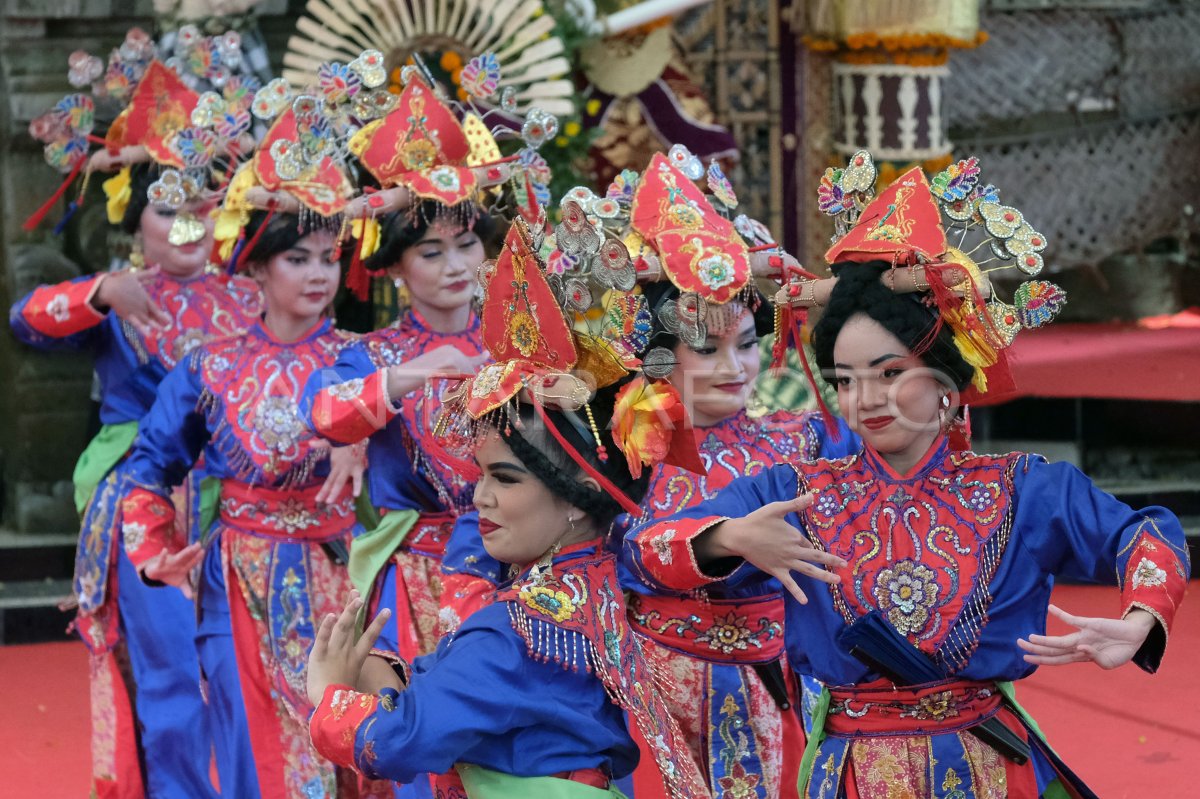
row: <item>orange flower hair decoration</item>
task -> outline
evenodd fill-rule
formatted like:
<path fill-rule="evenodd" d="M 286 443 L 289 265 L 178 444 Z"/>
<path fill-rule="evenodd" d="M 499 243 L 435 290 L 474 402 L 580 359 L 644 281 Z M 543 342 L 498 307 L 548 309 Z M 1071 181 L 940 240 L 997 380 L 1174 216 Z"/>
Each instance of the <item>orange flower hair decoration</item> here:
<path fill-rule="evenodd" d="M 616 445 L 626 457 L 631 475 L 636 478 L 641 476 L 643 466 L 664 462 L 697 473 L 704 473 L 705 469 L 696 447 L 695 434 L 680 394 L 672 384 L 666 381 L 651 381 L 643 375 L 629 382 L 618 392 L 612 418 L 612 434 Z"/>

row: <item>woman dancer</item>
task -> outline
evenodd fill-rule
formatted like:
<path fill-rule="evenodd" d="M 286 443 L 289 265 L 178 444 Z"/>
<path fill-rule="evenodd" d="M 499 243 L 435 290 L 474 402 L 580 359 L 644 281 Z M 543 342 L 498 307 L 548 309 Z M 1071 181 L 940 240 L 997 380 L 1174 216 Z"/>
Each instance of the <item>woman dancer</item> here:
<path fill-rule="evenodd" d="M 920 170 L 912 170 L 871 203 L 848 198 L 858 222 L 829 252 L 837 282 L 797 285 L 792 297 L 827 306 L 813 334 L 817 363 L 837 387 L 840 405 L 864 446 L 850 458 L 781 465 L 729 486 L 714 499 L 637 530 L 626 540 L 628 557 L 662 586 L 679 591 L 771 573 L 788 588 L 786 640 L 791 665 L 833 687 L 823 693 L 799 778 L 803 795 L 881 797 L 900 791 L 918 797 L 1092 795 L 1050 750 L 1013 698 L 1010 684 L 1039 666 L 1088 660 L 1109 669 L 1132 660 L 1152 672 L 1157 666 L 1189 572 L 1177 519 L 1163 508 L 1132 509 L 1099 490 L 1075 468 L 1029 455 L 988 456 L 950 450 L 946 436 L 960 392 L 996 381 L 1005 346 L 1019 327 L 1048 322 L 1060 295 L 1049 283 L 1026 283 L 1007 312 L 983 306 L 978 272 L 964 253 L 948 246 L 935 197 Z M 950 220 L 976 223 L 1005 246 L 991 250 L 1035 267 L 1044 240 L 1009 207 L 1000 205 L 994 187 L 977 185 L 973 158 L 934 183 Z M 1125 611 L 1120 619 L 1078 618 L 1048 604 L 1055 576 L 1111 581 L 1115 569 Z M 1078 629 L 1066 636 L 1042 636 L 1047 608 Z M 992 309 L 995 328 L 982 323 Z"/>
<path fill-rule="evenodd" d="M 614 559 L 602 539 L 618 512 L 633 510 L 647 480 L 633 478 L 608 427 L 620 384 L 604 386 L 593 399 L 585 382 L 569 374 L 578 357 L 574 341 L 533 256 L 528 232 L 517 222 L 492 276 L 483 314 L 488 347 L 500 362 L 487 366 L 461 389 L 440 431 L 477 442 L 476 459 L 482 473 L 474 493 L 485 547 L 498 560 L 522 564 L 519 578 L 496 601 L 475 613 L 431 655 L 414 661 L 405 687 L 397 676 L 378 695 L 354 691 L 373 640 L 386 622 L 386 609 L 359 640 L 354 634 L 354 617 L 363 603 L 355 596 L 338 619 L 325 617 L 311 658 L 309 690 L 318 707 L 311 724 L 313 739 L 324 754 L 363 773 L 408 782 L 422 772 L 457 768 L 468 796 L 612 796 L 611 780 L 629 772 L 638 758 L 622 709 L 649 742 L 665 779 L 664 796 L 708 796 L 687 760 L 679 758 L 678 734 L 660 699 L 653 677 L 627 622 Z"/>
<path fill-rule="evenodd" d="M 121 170 L 104 184 L 109 221 L 134 237 L 133 251 L 127 268 L 38 288 L 13 307 L 9 320 L 18 339 L 37 348 L 93 352 L 100 385 L 102 428 L 81 456 L 74 475 L 76 506 L 84 518 L 76 559 L 74 592 L 79 604 L 76 627 L 91 652 L 93 789 L 100 796 L 202 797 L 215 795 L 208 775 L 212 740 L 203 711 L 194 641 L 197 626 L 191 600 L 178 592 L 154 591 L 140 581 L 119 539 L 116 516 L 122 495 L 116 466 L 125 458 L 166 372 L 203 342 L 245 332 L 262 310 L 257 283 L 206 264 L 213 244 L 210 212 L 216 201 L 200 191 L 176 207 L 150 201 L 148 193 L 179 165 L 168 146 L 180 122 L 170 111 L 177 105 L 194 104 L 197 97 L 147 51 L 144 77 L 131 94 L 124 114 L 143 123 L 110 130 L 107 149 L 94 154 L 92 167 Z M 201 468 L 192 474 L 177 495 L 183 513 L 178 524 L 186 534 L 196 529 Z M 150 44 L 132 31 L 122 51 Z M 130 669 L 118 668 L 127 656 Z"/>
<path fill-rule="evenodd" d="M 478 274 L 494 224 L 482 205 L 485 187 L 503 183 L 519 173 L 506 163 L 467 168 L 473 148 L 456 117 L 421 80 L 414 78 L 406 86 L 394 111 L 351 143 L 351 149 L 383 190 L 360 201 L 371 213 L 392 208 L 379 225 L 377 248 L 363 263 L 369 272 L 391 278 L 408 297 L 408 308 L 393 324 L 368 336 L 344 352 L 335 365 L 311 380 L 306 392 L 314 431 L 337 444 L 354 444 L 369 438 L 368 503 L 371 529 L 357 540 L 350 569 L 358 589 L 373 605 L 394 611 L 378 645 L 408 660 L 432 651 L 442 633 L 442 560 L 457 517 L 471 509 L 472 483 L 432 439 L 432 423 L 447 383 L 440 376 L 470 374 L 486 360 L 479 321 L 472 304 L 478 291 Z M 418 160 L 404 154 L 418 151 L 427 154 Z"/>
<path fill-rule="evenodd" d="M 299 410 L 302 389 L 309 376 L 332 363 L 354 337 L 335 329 L 326 312 L 339 284 L 340 266 L 334 255 L 338 216 L 351 192 L 350 184 L 327 156 L 294 182 L 279 180 L 273 143 L 295 137 L 295 114 L 289 109 L 276 121 L 247 167 L 234 180 L 223 213 L 248 217 L 236 263 L 262 286 L 266 306 L 263 318 L 244 335 L 199 347 L 164 380 L 125 470 L 131 488 L 121 510 L 126 550 L 147 579 L 186 585 L 191 568 L 203 557 L 200 587 L 200 652 L 209 682 L 222 791 L 228 795 L 277 799 L 355 795 L 352 780 L 340 784 L 334 766 L 315 753 L 304 726 L 311 708 L 304 690 L 306 659 L 313 640 L 316 619 L 351 587 L 345 563 L 355 520 L 352 497 L 346 492 L 317 501 L 330 468 L 330 448 L 310 433 Z M 155 559 L 173 547 L 168 537 L 174 511 L 165 496 L 203 452 L 209 473 L 220 478 L 220 515 L 204 535 L 205 552 L 169 567 Z M 354 458 L 352 450 L 340 450 L 333 458 Z"/>

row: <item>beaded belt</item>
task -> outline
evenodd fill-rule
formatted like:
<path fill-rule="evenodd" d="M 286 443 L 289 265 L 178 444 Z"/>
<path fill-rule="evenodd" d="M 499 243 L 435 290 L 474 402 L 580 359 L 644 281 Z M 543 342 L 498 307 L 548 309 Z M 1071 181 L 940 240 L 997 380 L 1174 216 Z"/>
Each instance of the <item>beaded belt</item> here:
<path fill-rule="evenodd" d="M 781 594 L 742 599 L 706 599 L 636 595 L 631 599 L 629 617 L 634 630 L 669 648 L 709 662 L 733 664 L 756 664 L 776 661 L 784 655 L 784 604 Z"/>
<path fill-rule="evenodd" d="M 1000 709 L 1002 697 L 994 682 L 950 681 L 933 683 L 922 686 L 897 688 L 888 680 L 879 680 L 852 688 L 830 688 L 831 699 L 825 725 L 828 734 L 845 738 L 883 736 L 924 735 L 967 728 L 991 717 Z"/>
<path fill-rule="evenodd" d="M 321 488 L 320 484 L 304 489 L 281 490 L 262 486 L 253 486 L 240 481 L 225 479 L 221 484 L 220 520 L 227 525 L 260 536 L 293 540 L 321 542 L 343 538 L 350 534 L 356 522 L 353 497 L 347 491 L 345 498 L 333 503 L 318 505 L 315 499 Z"/>
<path fill-rule="evenodd" d="M 455 523 L 455 516 L 449 512 L 439 512 L 437 513 L 422 513 L 404 539 L 399 549 L 437 558 L 442 558 Z"/>

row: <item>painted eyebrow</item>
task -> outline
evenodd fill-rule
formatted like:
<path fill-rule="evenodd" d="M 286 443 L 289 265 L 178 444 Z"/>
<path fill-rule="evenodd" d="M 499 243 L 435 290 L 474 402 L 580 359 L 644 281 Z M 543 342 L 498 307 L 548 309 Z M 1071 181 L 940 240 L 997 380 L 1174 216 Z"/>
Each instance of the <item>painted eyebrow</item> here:
<path fill-rule="evenodd" d="M 528 474 L 527 470 L 516 464 L 508 462 L 496 462 L 488 465 L 487 469 L 491 471 L 502 470 L 510 470 L 524 474 Z"/>
<path fill-rule="evenodd" d="M 902 359 L 904 356 L 889 353 L 872 360 L 868 365 L 868 367 L 873 367 L 891 359 Z M 835 362 L 834 367 L 844 369 L 854 369 L 849 365 Z"/>

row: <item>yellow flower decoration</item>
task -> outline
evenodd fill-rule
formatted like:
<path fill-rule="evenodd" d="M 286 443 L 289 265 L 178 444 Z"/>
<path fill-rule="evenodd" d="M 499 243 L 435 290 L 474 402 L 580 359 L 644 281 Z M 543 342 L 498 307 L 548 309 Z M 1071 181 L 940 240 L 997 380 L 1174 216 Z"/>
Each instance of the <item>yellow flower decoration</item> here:
<path fill-rule="evenodd" d="M 117 174 L 105 181 L 102 185 L 106 198 L 106 205 L 108 220 L 111 224 L 119 224 L 122 220 L 132 196 L 131 181 L 131 170 L 130 166 L 125 166 Z"/>
<path fill-rule="evenodd" d="M 525 587 L 520 593 L 520 599 L 530 608 L 560 623 L 569 619 L 576 611 L 576 607 L 569 595 L 562 591 L 558 591 L 542 586 L 534 586 Z"/>
<path fill-rule="evenodd" d="M 582 131 L 582 127 L 580 123 L 576 121 L 569 121 L 564 128 L 564 132 L 567 137 L 573 138 L 579 135 Z"/>
<path fill-rule="evenodd" d="M 246 190 L 258 184 L 253 171 L 248 165 L 240 169 L 228 187 L 223 205 L 215 212 L 214 239 L 220 243 L 219 256 L 223 261 L 227 261 L 232 257 L 234 246 L 243 229 L 250 219 L 251 208 L 245 199 Z"/>
<path fill-rule="evenodd" d="M 351 224 L 352 235 L 360 241 L 360 257 L 364 259 L 374 254 L 380 248 L 381 234 L 381 227 L 377 219 L 372 218 L 354 219 Z"/>

